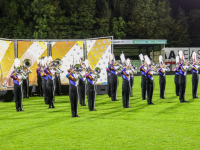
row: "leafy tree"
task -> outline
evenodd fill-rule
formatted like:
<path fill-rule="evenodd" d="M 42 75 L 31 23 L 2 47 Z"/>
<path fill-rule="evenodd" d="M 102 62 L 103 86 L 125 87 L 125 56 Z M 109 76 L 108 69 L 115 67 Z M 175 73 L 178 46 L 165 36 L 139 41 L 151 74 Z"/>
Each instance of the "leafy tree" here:
<path fill-rule="evenodd" d="M 189 38 L 188 27 L 188 18 L 185 13 L 181 8 L 179 8 L 179 12 L 176 18 L 178 19 L 172 21 L 170 27 L 170 31 L 171 31 L 169 35 L 168 45 L 172 47 L 186 47 L 190 45 L 191 41 L 190 36 Z"/>
<path fill-rule="evenodd" d="M 200 44 L 200 9 L 194 9 L 196 10 L 191 10 L 188 15 L 189 19 L 189 33 L 192 40 L 191 46 L 199 46 Z"/>

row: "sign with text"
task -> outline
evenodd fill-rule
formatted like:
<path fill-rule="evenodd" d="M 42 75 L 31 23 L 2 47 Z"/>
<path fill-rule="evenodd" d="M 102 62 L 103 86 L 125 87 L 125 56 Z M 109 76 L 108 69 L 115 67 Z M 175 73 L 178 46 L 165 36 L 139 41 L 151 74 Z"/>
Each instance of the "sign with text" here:
<path fill-rule="evenodd" d="M 183 51 L 185 59 L 186 60 L 188 61 L 192 59 L 192 53 L 195 52 L 196 52 L 197 58 L 197 60 L 200 60 L 200 47 L 198 48 L 193 48 L 186 47 L 182 48 L 166 48 L 162 49 L 165 51 L 165 63 L 175 63 L 176 61 L 176 56 L 178 55 L 179 51 Z"/>

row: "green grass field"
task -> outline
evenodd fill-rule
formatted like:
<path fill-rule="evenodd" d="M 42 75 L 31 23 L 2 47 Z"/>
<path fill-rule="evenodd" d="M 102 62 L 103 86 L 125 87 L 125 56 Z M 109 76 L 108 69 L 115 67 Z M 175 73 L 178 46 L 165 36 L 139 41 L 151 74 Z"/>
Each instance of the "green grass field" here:
<path fill-rule="evenodd" d="M 71 118 L 71 113 L 69 100 L 69 96 L 55 96 L 55 103 L 56 109 L 46 109 L 49 107 L 44 104 L 43 98 L 39 97 L 33 97 L 23 100 L 24 112 L 16 112 L 14 102 L 4 103 L 0 103 L 0 149 L 4 150 L 21 149 L 40 149 L 45 150 L 56 149 L 60 150 L 67 149 L 98 149 L 102 150 L 107 149 L 112 149 L 116 150 L 121 149 L 139 149 L 143 150 L 148 149 L 164 149 L 171 150 L 169 149 L 183 150 L 200 149 L 200 99 L 192 99 L 192 94 L 191 75 L 187 76 L 186 96 L 185 96 L 188 103 L 180 103 L 179 98 L 175 96 L 174 76 L 166 76 L 167 82 L 165 96 L 168 99 L 162 100 L 159 97 L 159 87 L 158 76 L 154 76 L 155 86 L 153 97 L 153 101 L 155 105 L 147 105 L 146 100 L 141 100 L 140 76 L 134 78 L 133 97 L 130 98 L 130 106 L 133 107 L 124 109 L 122 106 L 121 89 L 122 81 L 120 76 L 119 79 L 118 93 L 117 98 L 120 101 L 114 102 L 106 95 L 97 95 L 96 100 L 96 112 L 89 112 L 87 105 L 83 107 L 79 106 L 79 113 L 80 117 L 76 118 Z"/>

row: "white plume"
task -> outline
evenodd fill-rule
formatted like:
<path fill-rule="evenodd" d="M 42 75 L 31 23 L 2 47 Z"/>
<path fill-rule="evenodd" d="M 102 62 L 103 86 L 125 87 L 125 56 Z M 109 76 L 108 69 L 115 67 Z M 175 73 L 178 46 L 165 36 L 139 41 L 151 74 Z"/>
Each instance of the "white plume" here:
<path fill-rule="evenodd" d="M 183 51 L 179 51 L 179 56 L 182 61 L 185 61 L 184 54 L 183 56 Z"/>
<path fill-rule="evenodd" d="M 14 65 L 15 68 L 20 67 L 20 62 L 18 58 L 15 58 Z"/>
<path fill-rule="evenodd" d="M 129 65 L 131 61 L 129 58 L 126 60 L 126 65 Z"/>
<path fill-rule="evenodd" d="M 37 63 L 38 65 L 41 61 L 42 60 L 37 59 Z"/>
<path fill-rule="evenodd" d="M 90 66 L 89 63 L 88 58 L 87 60 L 86 58 L 85 63 L 86 68 L 88 68 Z"/>
<path fill-rule="evenodd" d="M 179 56 L 176 56 L 176 62 L 178 65 L 179 61 Z"/>
<path fill-rule="evenodd" d="M 42 59 L 40 60 L 41 66 L 45 66 L 45 62 L 44 59 Z"/>
<path fill-rule="evenodd" d="M 149 64 L 150 66 L 151 62 L 148 56 L 146 54 L 144 57 L 146 62 L 147 62 L 148 66 Z"/>
<path fill-rule="evenodd" d="M 163 63 L 163 58 L 161 54 L 159 57 L 159 63 Z"/>
<path fill-rule="evenodd" d="M 47 57 L 44 57 L 43 62 L 44 60 L 44 66 L 46 66 L 47 62 Z"/>
<path fill-rule="evenodd" d="M 52 57 L 50 56 L 48 56 L 47 61 L 47 62 L 49 65 L 51 61 L 52 63 Z"/>
<path fill-rule="evenodd" d="M 120 54 L 120 58 L 122 63 L 126 62 L 125 61 L 125 56 L 122 52 L 122 54 Z"/>
<path fill-rule="evenodd" d="M 193 61 L 196 61 L 196 52 L 194 52 L 193 51 L 192 56 Z"/>
<path fill-rule="evenodd" d="M 144 61 L 144 57 L 143 54 L 140 54 L 139 57 L 141 61 Z"/>

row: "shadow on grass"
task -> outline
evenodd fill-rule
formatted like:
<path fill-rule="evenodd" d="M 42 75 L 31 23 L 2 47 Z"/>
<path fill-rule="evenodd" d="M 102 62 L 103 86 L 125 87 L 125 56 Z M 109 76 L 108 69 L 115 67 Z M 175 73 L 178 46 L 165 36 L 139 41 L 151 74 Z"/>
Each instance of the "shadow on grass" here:
<path fill-rule="evenodd" d="M 163 110 L 158 112 L 155 116 L 157 116 L 161 114 L 169 114 L 170 111 L 171 113 L 171 111 L 176 109 L 183 106 L 181 105 L 182 103 L 179 102 L 177 103 L 176 104 L 169 107 Z"/>

